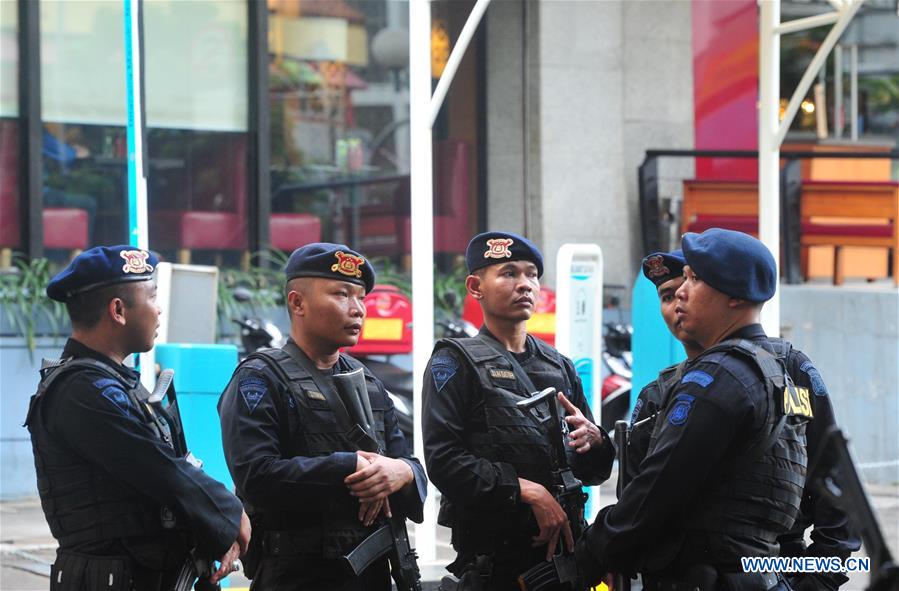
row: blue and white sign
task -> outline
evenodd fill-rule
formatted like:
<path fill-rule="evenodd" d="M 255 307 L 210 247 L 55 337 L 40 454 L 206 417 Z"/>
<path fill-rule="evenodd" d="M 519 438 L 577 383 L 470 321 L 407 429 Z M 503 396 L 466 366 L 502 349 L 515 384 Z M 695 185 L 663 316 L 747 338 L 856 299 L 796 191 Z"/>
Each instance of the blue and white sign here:
<path fill-rule="evenodd" d="M 563 354 L 572 359 L 581 380 L 595 420 L 598 424 L 601 420 L 602 293 L 603 261 L 601 248 L 595 244 L 564 244 L 557 254 L 556 335 L 556 348 Z M 600 506 L 598 486 L 590 490 L 590 497 L 585 512 L 591 522 Z"/>

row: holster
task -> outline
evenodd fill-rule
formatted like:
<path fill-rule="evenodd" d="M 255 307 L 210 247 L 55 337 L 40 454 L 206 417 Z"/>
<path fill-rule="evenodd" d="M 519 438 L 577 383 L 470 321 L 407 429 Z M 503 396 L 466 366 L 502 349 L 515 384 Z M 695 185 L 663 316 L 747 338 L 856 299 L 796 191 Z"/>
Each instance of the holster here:
<path fill-rule="evenodd" d="M 489 583 L 493 568 L 492 557 L 487 555 L 477 555 L 469 562 L 460 566 L 455 562 L 446 568 L 459 575 L 458 579 L 448 576 L 443 577 L 439 586 L 440 591 L 488 591 L 490 587 Z"/>
<path fill-rule="evenodd" d="M 134 588 L 132 584 L 133 570 L 131 559 L 125 556 L 96 556 L 61 550 L 57 550 L 57 559 L 51 567 L 50 591 L 80 591 L 85 589 L 96 590 L 121 591 L 130 591 Z"/>

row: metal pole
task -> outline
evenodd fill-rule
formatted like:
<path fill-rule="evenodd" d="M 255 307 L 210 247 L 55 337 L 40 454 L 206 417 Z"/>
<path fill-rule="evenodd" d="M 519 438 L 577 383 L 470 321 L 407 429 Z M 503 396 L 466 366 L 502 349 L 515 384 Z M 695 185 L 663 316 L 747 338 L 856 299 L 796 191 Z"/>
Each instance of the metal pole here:
<path fill-rule="evenodd" d="M 857 0 L 845 6 L 838 19 L 825 38 L 805 72 L 794 92 L 787 107 L 784 118 L 780 125 L 775 141 L 778 146 L 782 143 L 788 130 L 818 71 L 823 67 L 827 56 L 838 40 L 860 7 L 863 0 Z M 777 42 L 779 48 L 779 36 Z"/>
<path fill-rule="evenodd" d="M 142 0 L 125 0 L 125 55 L 127 98 L 128 187 L 129 243 L 143 249 L 148 249 L 147 220 L 147 192 L 144 162 L 143 117 L 144 111 L 142 85 L 143 80 L 142 71 L 141 8 Z"/>
<path fill-rule="evenodd" d="M 780 22 L 780 0 L 761 0 L 760 4 L 759 87 L 759 237 L 772 253 L 779 269 L 780 248 L 779 174 L 779 143 L 776 139 L 778 129 L 780 62 L 780 37 L 775 31 Z M 780 336 L 780 319 L 779 282 L 778 289 L 774 296 L 762 309 L 761 322 L 767 334 L 773 337 Z"/>
<path fill-rule="evenodd" d="M 414 450 L 417 458 L 423 458 L 422 413 L 422 395 L 424 372 L 434 343 L 433 270 L 433 234 L 432 129 L 428 111 L 431 101 L 431 11 L 430 0 L 409 0 L 410 52 L 410 145 L 411 242 L 414 246 L 411 253 L 412 274 L 414 408 Z M 416 546 L 423 563 L 433 562 L 436 557 L 436 507 L 433 486 L 429 484 L 429 493 L 425 506 L 423 523 L 416 526 Z"/>
<path fill-rule="evenodd" d="M 460 34 L 452 50 L 438 84 L 430 101 L 430 126 L 433 127 L 451 83 L 467 48 L 476 31 L 479 24 L 491 0 L 477 0 L 475 5 Z"/>
<path fill-rule="evenodd" d="M 841 138 L 844 131 L 843 94 L 843 74 L 842 55 L 843 49 L 842 45 L 837 44 L 834 49 L 834 127 L 835 137 Z"/>
<path fill-rule="evenodd" d="M 852 141 L 858 141 L 859 137 L 859 130 L 858 119 L 859 115 L 858 108 L 858 44 L 853 44 L 850 48 L 850 136 Z"/>
<path fill-rule="evenodd" d="M 780 25 L 775 28 L 775 33 L 780 34 L 786 34 L 800 31 L 836 22 L 839 17 L 839 12 L 829 12 L 821 14 L 789 21 Z"/>

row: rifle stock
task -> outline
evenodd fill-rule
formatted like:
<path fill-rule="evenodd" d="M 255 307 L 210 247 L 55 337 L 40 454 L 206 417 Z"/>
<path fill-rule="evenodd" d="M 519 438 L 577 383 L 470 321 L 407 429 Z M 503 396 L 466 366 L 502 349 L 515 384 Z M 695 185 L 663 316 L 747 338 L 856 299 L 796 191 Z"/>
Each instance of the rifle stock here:
<path fill-rule="evenodd" d="M 357 576 L 378 559 L 387 555 L 391 566 L 391 574 L 399 591 L 421 591 L 420 572 L 417 563 L 417 556 L 409 541 L 404 517 L 395 514 L 392 518 L 386 519 L 384 524 L 367 537 L 353 550 L 341 559 L 346 569 Z M 333 376 L 336 389 L 353 425 L 347 433 L 347 437 L 361 450 L 384 454 L 375 436 L 373 417 L 362 368 L 351 372 Z"/>
<path fill-rule="evenodd" d="M 622 492 L 628 483 L 628 455 L 629 433 L 629 423 L 623 419 L 615 422 L 614 437 L 617 450 L 618 470 L 618 479 L 616 489 L 616 496 L 620 499 Z M 614 591 L 630 591 L 631 587 L 631 581 L 629 575 L 622 573 L 614 573 L 613 582 Z"/>

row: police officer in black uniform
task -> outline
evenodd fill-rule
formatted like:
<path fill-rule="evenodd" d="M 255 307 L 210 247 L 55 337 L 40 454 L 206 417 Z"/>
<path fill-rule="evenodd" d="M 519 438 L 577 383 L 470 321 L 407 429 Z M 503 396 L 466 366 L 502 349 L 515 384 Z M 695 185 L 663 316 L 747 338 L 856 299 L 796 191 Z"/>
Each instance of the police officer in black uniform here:
<path fill-rule="evenodd" d="M 590 486 L 609 478 L 614 450 L 606 434 L 595 425 L 579 378 L 570 360 L 546 343 L 526 333 L 526 322 L 535 311 L 543 267 L 543 256 L 529 240 L 511 233 L 489 232 L 474 237 L 467 247 L 467 290 L 480 303 L 484 313 L 484 325 L 476 338 L 439 340 L 426 370 L 423 397 L 423 435 L 429 476 L 442 494 L 439 522 L 452 528 L 452 543 L 458 558 L 446 568 L 465 581 L 477 576 L 477 583 L 493 589 L 517 589 L 517 577 L 524 571 L 550 558 L 561 544 L 572 549 L 572 534 L 565 514 L 546 488 L 551 483 L 549 445 L 545 433 L 529 414 L 519 411 L 514 404 L 534 392 L 550 386 L 557 390 L 569 427 L 569 460 L 577 477 Z"/>
<path fill-rule="evenodd" d="M 368 260 L 343 245 L 316 242 L 295 250 L 286 266 L 286 297 L 291 326 L 289 340 L 282 349 L 267 349 L 250 356 L 238 366 L 219 403 L 225 457 L 239 493 L 255 526 L 253 542 L 244 563 L 254 590 L 390 589 L 387 559 L 380 559 L 357 578 L 344 573 L 339 560 L 376 529 L 376 517 L 397 513 L 420 523 L 426 491 L 426 478 L 420 462 L 408 456 L 393 405 L 381 381 L 340 348 L 356 345 L 365 316 L 364 296 L 374 286 L 375 274 Z M 346 436 L 345 418 L 331 375 L 363 369 L 378 442 L 385 455 L 363 452 Z"/>
<path fill-rule="evenodd" d="M 844 560 L 860 547 L 860 540 L 850 531 L 847 514 L 828 499 L 807 488 L 804 492 L 799 515 L 792 529 L 778 539 L 781 556 L 835 556 Z M 783 339 L 769 338 L 765 348 L 785 361 L 787 371 L 797 387 L 812 393 L 810 397 L 813 419 L 807 426 L 808 458 L 814 458 L 827 431 L 835 425 L 834 412 L 823 380 L 814 365 L 807 356 Z M 631 419 L 631 429 L 628 448 L 628 482 L 639 472 L 639 465 L 645 457 L 658 413 L 662 412 L 668 399 L 681 378 L 687 362 L 682 362 L 662 371 L 657 379 L 645 386 L 638 396 Z M 654 253 L 643 259 L 642 268 L 644 275 L 657 286 L 661 313 L 670 332 L 683 344 L 688 361 L 699 355 L 703 349 L 682 329 L 675 311 L 677 300 L 673 295 L 683 282 L 683 267 L 687 264 L 680 249 L 669 253 Z M 848 580 L 844 573 L 801 573 L 790 576 L 790 583 L 794 590 L 812 591 L 817 589 L 835 591 Z M 812 544 L 806 547 L 804 538 L 805 530 L 811 527 Z M 810 472 L 807 480 L 811 481 L 815 476 Z"/>
<path fill-rule="evenodd" d="M 221 566 L 212 578 L 215 582 L 231 571 L 233 562 L 250 542 L 250 524 L 237 497 L 175 451 L 170 433 L 170 418 L 161 408 L 148 403 L 149 393 L 141 386 L 139 373 L 123 364 L 129 355 L 152 349 L 159 317 L 153 271 L 158 260 L 151 253 L 127 246 L 95 247 L 82 253 L 47 285 L 47 296 L 67 305 L 73 331 L 59 361 L 45 363 L 37 393 L 32 398 L 26 424 L 31 434 L 41 503 L 51 531 L 60 544 L 51 573 L 51 590 L 169 590 L 192 550 L 205 559 L 221 558 Z"/>
<path fill-rule="evenodd" d="M 657 378 L 644 386 L 638 396 L 632 414 L 627 450 L 627 465 L 624 469 L 626 482 L 632 481 L 639 470 L 639 466 L 646 455 L 656 416 L 665 405 L 670 388 L 682 377 L 682 371 L 685 364 L 681 363 L 664 369 Z M 698 355 L 702 349 L 683 330 L 678 324 L 675 311 L 677 299 L 674 294 L 683 282 L 683 269 L 685 262 L 681 249 L 668 253 L 655 253 L 644 258 L 642 265 L 643 273 L 657 288 L 661 314 L 668 329 L 682 344 L 689 360 Z"/>
<path fill-rule="evenodd" d="M 645 589 L 738 589 L 750 591 L 786 588 L 775 573 L 742 573 L 741 557 L 778 555 L 778 537 L 793 528 L 802 497 L 807 463 L 805 427 L 812 414 L 808 392 L 794 386 L 781 361 L 763 347 L 768 340 L 757 320 L 762 304 L 773 296 L 776 284 L 776 265 L 765 245 L 742 233 L 713 229 L 700 234 L 687 233 L 682 240 L 685 281 L 677 291 L 676 321 L 704 351 L 685 366 L 651 437 L 649 451 L 635 479 L 623 490 L 619 502 L 603 510 L 581 539 L 577 550 L 579 566 L 586 582 L 596 582 L 605 571 L 643 572 Z"/>

